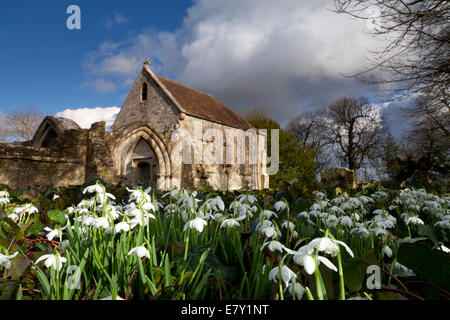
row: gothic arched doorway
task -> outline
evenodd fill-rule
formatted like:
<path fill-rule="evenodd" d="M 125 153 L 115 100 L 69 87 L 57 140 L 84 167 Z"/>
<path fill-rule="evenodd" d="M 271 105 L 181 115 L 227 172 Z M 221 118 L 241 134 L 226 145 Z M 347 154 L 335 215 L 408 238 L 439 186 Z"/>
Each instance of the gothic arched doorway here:
<path fill-rule="evenodd" d="M 132 166 L 134 169 L 134 177 L 135 185 L 140 185 L 144 187 L 150 186 L 153 188 L 157 188 L 157 180 L 159 176 L 158 160 L 154 151 L 152 147 L 145 140 L 141 138 L 137 143 L 133 151 L 132 158 Z"/>

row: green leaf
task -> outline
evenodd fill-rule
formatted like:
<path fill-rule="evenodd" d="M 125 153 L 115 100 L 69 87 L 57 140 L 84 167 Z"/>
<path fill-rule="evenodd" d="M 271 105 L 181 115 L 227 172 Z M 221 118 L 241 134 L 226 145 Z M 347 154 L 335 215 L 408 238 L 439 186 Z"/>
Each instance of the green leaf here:
<path fill-rule="evenodd" d="M 64 214 L 65 213 L 59 210 L 50 210 L 52 211 L 48 211 L 47 214 L 50 219 L 60 224 L 64 224 L 66 223 L 66 219 Z"/>
<path fill-rule="evenodd" d="M 420 244 L 416 243 L 414 244 L 404 244 L 400 247 L 397 258 L 398 262 L 414 271 L 419 279 L 430 282 L 446 289 L 450 288 L 450 254 L 438 250 L 432 249 L 426 244 Z"/>
<path fill-rule="evenodd" d="M 27 227 L 25 231 L 25 235 L 30 235 L 28 234 L 34 235 L 38 235 L 40 231 L 43 227 L 43 224 L 40 222 L 36 222 Z"/>
<path fill-rule="evenodd" d="M 378 262 L 376 256 L 373 252 L 368 252 L 364 257 L 360 258 L 359 257 L 353 258 L 347 261 L 344 266 L 344 277 L 345 285 L 351 292 L 355 292 L 360 290 L 366 275 L 366 271 L 369 265 L 378 265 Z"/>

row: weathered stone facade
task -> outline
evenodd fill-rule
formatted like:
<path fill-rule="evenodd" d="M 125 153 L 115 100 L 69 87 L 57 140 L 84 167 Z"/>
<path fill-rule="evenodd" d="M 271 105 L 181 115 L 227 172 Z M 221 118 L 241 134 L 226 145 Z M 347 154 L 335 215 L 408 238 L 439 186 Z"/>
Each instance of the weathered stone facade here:
<path fill-rule="evenodd" d="M 16 188 L 35 184 L 54 187 L 81 184 L 95 177 L 100 177 L 111 183 L 122 181 L 129 186 L 150 185 L 158 189 L 181 187 L 192 190 L 201 186 L 208 186 L 216 190 L 251 189 L 268 188 L 269 178 L 265 173 L 265 138 L 241 118 L 211 95 L 187 87 L 167 79 L 155 75 L 145 63 L 110 131 L 106 131 L 105 122 L 94 123 L 90 129 L 82 129 L 72 120 L 48 116 L 43 120 L 32 141 L 12 144 L 0 144 L 0 183 Z M 190 161 L 176 161 L 182 149 L 184 155 L 191 153 Z M 237 162 L 239 155 L 243 155 L 244 162 Z"/>

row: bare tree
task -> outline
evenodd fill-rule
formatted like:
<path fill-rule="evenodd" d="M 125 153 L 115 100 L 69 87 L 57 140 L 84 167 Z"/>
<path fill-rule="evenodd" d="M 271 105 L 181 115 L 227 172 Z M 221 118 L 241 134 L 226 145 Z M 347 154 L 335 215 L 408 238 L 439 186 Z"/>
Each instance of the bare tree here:
<path fill-rule="evenodd" d="M 329 144 L 329 140 L 325 133 L 326 132 L 326 128 L 323 117 L 326 110 L 322 109 L 314 111 L 306 112 L 292 119 L 288 124 L 286 128 L 287 132 L 295 136 L 300 147 L 307 148 L 316 152 L 316 157 L 315 159 L 316 165 L 319 171 L 331 162 L 331 154 L 327 150 L 326 146 Z"/>
<path fill-rule="evenodd" d="M 389 79 L 385 77 L 381 78 L 372 76 L 366 78 L 369 82 L 380 85 L 388 83 L 395 93 L 401 88 L 406 95 L 429 91 L 435 92 L 441 103 L 448 105 L 448 94 L 450 79 L 449 75 L 450 69 L 450 46 L 449 42 L 450 36 L 450 8 L 448 0 L 335 0 L 336 12 L 347 14 L 360 19 L 370 20 L 374 34 L 381 36 L 387 44 L 380 51 L 372 51 L 374 63 L 359 75 L 369 75 L 370 71 L 376 70 L 387 71 L 389 75 Z"/>
<path fill-rule="evenodd" d="M 10 141 L 28 141 L 32 139 L 35 132 L 41 122 L 44 116 L 41 114 L 36 106 L 23 106 L 16 109 L 8 111 L 5 116 L 4 123 L 5 125 L 3 130 L 5 131 L 6 139 Z"/>
<path fill-rule="evenodd" d="M 374 106 L 370 105 L 364 97 L 358 99 L 345 97 L 337 100 L 330 104 L 327 109 L 324 121 L 326 128 L 326 133 L 333 148 L 335 149 L 336 155 L 349 169 L 356 170 L 360 168 L 365 161 L 375 157 L 379 150 L 378 149 L 383 137 L 383 120 Z"/>

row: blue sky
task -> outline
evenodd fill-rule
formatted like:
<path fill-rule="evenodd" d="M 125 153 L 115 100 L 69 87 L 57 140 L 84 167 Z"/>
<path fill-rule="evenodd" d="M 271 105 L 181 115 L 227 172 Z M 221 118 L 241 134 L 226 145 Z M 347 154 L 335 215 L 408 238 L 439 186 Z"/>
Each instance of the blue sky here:
<path fill-rule="evenodd" d="M 43 113 L 70 117 L 77 122 L 92 118 L 92 122 L 100 120 L 103 113 L 109 113 L 104 117 L 110 120 L 122 104 L 146 57 L 151 58 L 150 66 L 154 72 L 200 90 L 211 93 L 238 113 L 254 107 L 264 108 L 283 125 L 300 113 L 324 107 L 341 96 L 358 97 L 364 95 L 379 106 L 381 112 L 389 117 L 394 134 L 399 136 L 405 124 L 400 116 L 399 107 L 409 102 L 382 103 L 384 98 L 359 81 L 344 76 L 358 73 L 369 63 L 368 50 L 379 48 L 382 42 L 372 36 L 370 27 L 366 22 L 333 13 L 333 0 L 226 0 L 125 0 L 80 0 L 1 0 L 0 5 L 0 114 L 23 105 L 37 105 Z M 81 8 L 81 30 L 68 30 L 66 26 L 67 7 L 74 4 Z"/>
<path fill-rule="evenodd" d="M 35 104 L 46 113 L 52 114 L 65 108 L 121 105 L 126 89 L 101 94 L 84 85 L 87 78 L 82 66 L 86 55 L 97 48 L 101 42 L 123 40 L 144 29 L 149 28 L 160 30 L 173 31 L 181 25 L 187 9 L 191 2 L 186 0 L 174 1 L 141 0 L 125 1 L 112 0 L 104 1 L 91 1 L 34 0 L 30 1 L 2 0 L 0 6 L 0 113 L 21 105 Z M 67 30 L 66 20 L 69 16 L 65 11 L 70 4 L 77 4 L 81 9 L 81 30 Z M 124 17 L 117 22 L 115 16 Z"/>

